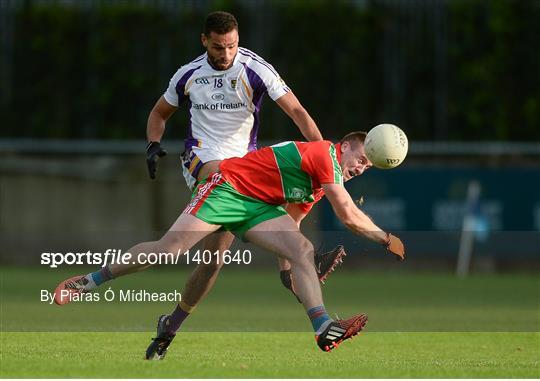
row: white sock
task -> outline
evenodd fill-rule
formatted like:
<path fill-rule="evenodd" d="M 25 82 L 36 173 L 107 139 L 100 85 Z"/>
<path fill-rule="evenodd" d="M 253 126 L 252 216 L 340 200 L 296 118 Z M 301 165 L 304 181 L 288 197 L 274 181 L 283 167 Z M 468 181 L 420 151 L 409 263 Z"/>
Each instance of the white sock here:
<path fill-rule="evenodd" d="M 84 286 L 84 291 L 88 291 L 98 287 L 94 280 L 93 281 L 92 273 L 88 273 L 84 278 L 88 281 L 87 282 Z"/>

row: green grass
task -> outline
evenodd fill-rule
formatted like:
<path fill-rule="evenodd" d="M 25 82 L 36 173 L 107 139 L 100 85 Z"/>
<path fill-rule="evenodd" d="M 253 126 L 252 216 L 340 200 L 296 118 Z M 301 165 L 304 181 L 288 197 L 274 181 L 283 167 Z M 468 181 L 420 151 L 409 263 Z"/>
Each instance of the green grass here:
<path fill-rule="evenodd" d="M 307 333 L 215 333 L 183 333 L 178 336 L 165 360 L 149 362 L 142 360 L 143 351 L 149 341 L 150 334 L 140 333 L 3 333 L 1 377 L 42 377 L 55 378 L 78 377 L 103 378 L 159 378 L 163 377 L 186 378 L 267 378 L 368 378 L 424 377 L 435 378 L 484 377 L 495 378 L 502 377 L 539 378 L 539 334 L 517 333 L 366 333 L 343 345 L 331 353 L 323 353 L 315 347 L 312 335 Z"/>
<path fill-rule="evenodd" d="M 142 360 L 158 315 L 173 309 L 174 303 L 97 302 L 72 304 L 60 307 L 39 301 L 40 289 L 52 289 L 58 281 L 72 274 L 70 269 L 54 270 L 38 268 L 4 268 L 0 270 L 2 295 L 0 306 L 1 344 L 0 377 L 18 377 L 159 378 L 163 377 L 194 378 L 200 377 L 225 378 L 307 377 L 312 378 L 418 377 L 439 378 L 484 377 L 497 378 L 523 377 L 540 378 L 540 280 L 532 275 L 482 275 L 460 280 L 449 274 L 417 273 L 402 274 L 379 272 L 372 273 L 341 270 L 331 278 L 323 289 L 329 313 L 345 317 L 358 311 L 367 312 L 370 318 L 366 331 L 354 340 L 345 343 L 332 353 L 323 353 L 316 346 L 303 308 L 280 286 L 277 272 L 246 268 L 225 268 L 213 291 L 184 325 L 183 330 L 175 340 L 165 362 L 147 362 Z M 143 288 L 149 291 L 181 291 L 187 275 L 186 271 L 153 270 L 116 280 L 110 283 L 114 290 Z"/>
<path fill-rule="evenodd" d="M 534 332 L 540 330 L 540 280 L 536 276 L 518 275 L 507 276 L 483 275 L 461 280 L 450 274 L 414 273 L 410 274 L 354 272 L 343 268 L 330 278 L 323 288 L 327 309 L 332 315 L 337 313 L 342 317 L 361 311 L 369 314 L 369 332 L 408 331 L 455 332 L 472 331 L 506 332 L 511 331 Z M 107 302 L 103 299 L 99 302 L 74 303 L 61 307 L 40 302 L 40 289 L 52 290 L 59 281 L 73 274 L 73 270 L 4 268 L 0 271 L 2 286 L 1 327 L 3 331 L 71 331 L 88 332 L 147 331 L 154 326 L 157 315 L 172 310 L 173 302 Z M 197 309 L 196 317 L 187 321 L 183 330 L 204 332 L 213 331 L 268 331 L 272 332 L 291 331 L 311 331 L 302 307 L 281 285 L 276 271 L 257 270 L 245 266 L 241 269 L 225 268 L 209 296 Z M 175 289 L 181 291 L 188 273 L 184 271 L 152 270 L 118 279 L 99 289 L 102 297 L 109 285 L 116 291 L 129 289 L 170 292 Z"/>

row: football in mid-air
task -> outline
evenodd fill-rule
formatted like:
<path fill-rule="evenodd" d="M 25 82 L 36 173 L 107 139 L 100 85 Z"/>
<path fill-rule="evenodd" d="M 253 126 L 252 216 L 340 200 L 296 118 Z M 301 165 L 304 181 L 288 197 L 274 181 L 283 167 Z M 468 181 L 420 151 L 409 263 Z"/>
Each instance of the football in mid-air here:
<path fill-rule="evenodd" d="M 403 162 L 408 152 L 408 140 L 406 134 L 398 127 L 392 124 L 379 124 L 369 131 L 365 140 L 365 153 L 374 166 L 378 168 L 385 169 L 395 168 Z"/>

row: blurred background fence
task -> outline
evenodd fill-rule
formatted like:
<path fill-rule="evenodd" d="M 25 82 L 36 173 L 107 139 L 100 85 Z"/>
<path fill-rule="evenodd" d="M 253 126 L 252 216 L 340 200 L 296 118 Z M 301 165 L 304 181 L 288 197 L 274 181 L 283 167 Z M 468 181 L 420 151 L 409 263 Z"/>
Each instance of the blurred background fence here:
<path fill-rule="evenodd" d="M 365 129 L 381 121 L 391 121 L 403 127 L 413 140 L 540 140 L 540 2 L 533 0 L 377 0 L 321 1 L 224 0 L 175 1 L 157 0 L 117 1 L 1 0 L 0 7 L 1 54 L 0 61 L 2 136 L 62 138 L 140 138 L 149 111 L 179 66 L 190 61 L 203 51 L 199 39 L 205 15 L 212 10 L 223 9 L 233 12 L 239 20 L 241 45 L 253 50 L 273 64 L 308 109 L 328 137 L 337 138 L 349 130 Z M 291 137 L 291 126 L 280 110 L 268 101 L 262 112 L 261 137 L 266 139 Z M 184 138 L 187 113 L 178 113 L 171 122 L 167 134 L 169 138 Z"/>
<path fill-rule="evenodd" d="M 416 0 L 282 1 L 247 0 L 229 1 L 104 1 L 0 0 L 0 199 L 3 263 L 26 263 L 47 244 L 57 249 L 95 246 L 139 241 L 144 233 L 166 230 L 190 197 L 179 172 L 178 155 L 172 155 L 162 162 L 157 182 L 148 181 L 143 158 L 146 118 L 177 68 L 203 52 L 199 39 L 206 13 L 217 9 L 232 11 L 239 19 L 241 45 L 253 50 L 272 63 L 318 123 L 326 139 L 337 139 L 350 130 L 367 129 L 381 122 L 393 122 L 407 131 L 412 149 L 404 166 L 392 171 L 372 170 L 348 186 L 353 196 L 365 198 L 363 207 L 382 227 L 403 233 L 411 254 L 423 259 L 407 266 L 418 267 L 433 261 L 453 266 L 459 245 L 468 184 L 477 180 L 482 188 L 479 204 L 471 212 L 477 217 L 475 249 L 490 269 L 528 268 L 538 270 L 540 252 L 540 1 Z M 370 250 L 342 230 L 326 203 L 319 205 L 304 228 L 313 239 L 327 245 L 343 242 L 354 251 Z M 260 137 L 265 143 L 302 138 L 290 120 L 268 99 L 262 109 Z M 169 122 L 163 144 L 172 152 L 180 154 L 189 112 L 180 109 Z"/>

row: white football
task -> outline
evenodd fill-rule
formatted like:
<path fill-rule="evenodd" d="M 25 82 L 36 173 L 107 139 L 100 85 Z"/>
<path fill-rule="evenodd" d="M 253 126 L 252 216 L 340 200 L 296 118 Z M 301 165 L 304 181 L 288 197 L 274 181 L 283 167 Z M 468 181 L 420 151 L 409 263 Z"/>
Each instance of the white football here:
<path fill-rule="evenodd" d="M 392 124 L 379 124 L 370 130 L 367 135 L 365 141 L 365 153 L 374 166 L 378 168 L 385 169 L 395 168 L 403 162 L 408 152 L 408 139 L 404 132 L 398 127 Z"/>

